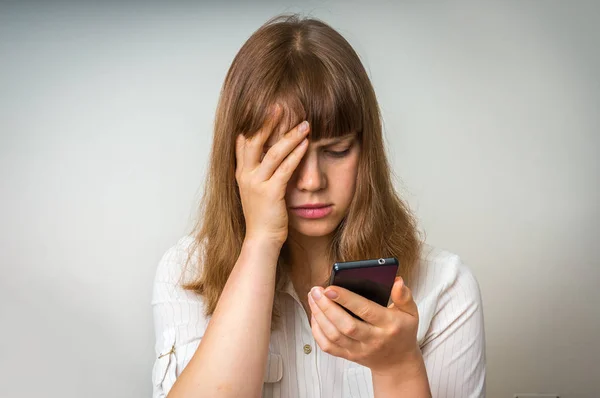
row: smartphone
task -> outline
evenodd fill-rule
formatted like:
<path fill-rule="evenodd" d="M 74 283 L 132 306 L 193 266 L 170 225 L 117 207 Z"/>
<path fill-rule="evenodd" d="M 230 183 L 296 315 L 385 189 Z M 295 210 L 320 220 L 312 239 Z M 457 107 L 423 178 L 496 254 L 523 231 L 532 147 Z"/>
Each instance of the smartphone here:
<path fill-rule="evenodd" d="M 342 287 L 364 297 L 381 305 L 387 307 L 390 298 L 391 292 L 398 270 L 399 264 L 397 258 L 384 258 L 367 260 L 343 262 L 334 262 L 329 284 Z M 358 316 L 347 310 L 354 316 L 360 319 Z"/>

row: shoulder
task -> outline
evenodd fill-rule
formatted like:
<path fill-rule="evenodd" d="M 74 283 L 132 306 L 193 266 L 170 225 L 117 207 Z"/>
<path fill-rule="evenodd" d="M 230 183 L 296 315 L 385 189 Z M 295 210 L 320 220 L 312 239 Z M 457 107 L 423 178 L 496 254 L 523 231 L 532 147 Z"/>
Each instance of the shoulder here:
<path fill-rule="evenodd" d="M 467 266 L 457 254 L 427 245 L 423 245 L 418 265 L 413 276 L 413 294 L 420 297 L 444 290 L 457 284 L 477 285 L 477 280 L 471 269 Z"/>
<path fill-rule="evenodd" d="M 459 256 L 448 251 L 424 245 L 422 250 L 421 257 L 410 287 L 419 310 L 419 340 L 423 341 L 426 337 L 427 332 L 437 317 L 443 316 L 447 322 L 452 322 L 451 318 L 461 316 L 468 312 L 482 312 L 482 301 L 478 282 L 473 272 L 462 260 Z"/>
<path fill-rule="evenodd" d="M 202 301 L 202 297 L 194 292 L 184 289 L 184 285 L 195 281 L 199 278 L 201 271 L 200 250 L 195 240 L 192 236 L 184 236 L 178 240 L 176 244 L 169 248 L 162 256 L 157 267 L 153 284 L 152 305 L 163 303 L 184 300 Z"/>
<path fill-rule="evenodd" d="M 188 282 L 194 279 L 198 275 L 200 262 L 199 250 L 194 238 L 188 235 L 181 238 L 162 255 L 157 268 L 155 278 L 155 283 L 166 283 L 175 285 Z"/>

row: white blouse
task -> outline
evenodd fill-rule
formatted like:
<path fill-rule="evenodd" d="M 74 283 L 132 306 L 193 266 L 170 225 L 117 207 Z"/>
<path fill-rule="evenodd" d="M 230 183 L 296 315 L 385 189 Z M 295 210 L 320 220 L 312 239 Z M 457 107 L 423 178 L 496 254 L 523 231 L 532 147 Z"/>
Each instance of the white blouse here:
<path fill-rule="evenodd" d="M 421 348 L 433 397 L 446 398 L 485 397 L 485 343 L 482 304 L 478 283 L 469 269 L 456 255 L 425 246 L 411 288 L 419 312 L 418 341 Z M 274 298 L 280 302 L 281 324 L 271 335 L 263 391 L 263 398 L 343 398 L 362 398 L 373 397 L 373 389 L 370 369 L 350 361 L 324 353 L 315 342 L 306 314 L 292 286 L 290 282 Z M 156 359 L 153 369 L 153 398 L 165 397 L 197 349 L 209 321 L 204 315 L 204 306 L 202 297 L 181 287 L 181 280 L 188 281 L 192 271 L 184 268 L 192 238 L 184 237 L 173 247 L 166 252 L 159 264 L 155 278 L 152 302 L 156 337 Z"/>

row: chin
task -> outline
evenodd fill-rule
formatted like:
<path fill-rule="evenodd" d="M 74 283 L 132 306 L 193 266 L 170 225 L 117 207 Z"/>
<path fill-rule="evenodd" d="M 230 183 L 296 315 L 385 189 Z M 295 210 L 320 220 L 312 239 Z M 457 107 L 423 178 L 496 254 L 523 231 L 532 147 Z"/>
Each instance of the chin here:
<path fill-rule="evenodd" d="M 289 227 L 291 229 L 298 234 L 303 235 L 309 237 L 322 237 L 327 236 L 333 233 L 336 229 L 339 223 L 336 223 L 332 220 L 322 219 L 324 220 L 317 220 L 297 219 L 293 220 Z"/>

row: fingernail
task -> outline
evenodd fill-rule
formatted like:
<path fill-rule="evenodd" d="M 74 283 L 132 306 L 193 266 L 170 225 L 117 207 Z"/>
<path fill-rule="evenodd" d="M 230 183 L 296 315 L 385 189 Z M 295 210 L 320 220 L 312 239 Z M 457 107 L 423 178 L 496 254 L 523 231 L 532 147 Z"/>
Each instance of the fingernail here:
<path fill-rule="evenodd" d="M 315 287 L 311 289 L 311 293 L 314 300 L 319 300 L 322 296 L 322 295 L 321 291 L 319 287 Z"/>
<path fill-rule="evenodd" d="M 330 299 L 334 300 L 338 298 L 338 295 L 336 291 L 332 290 L 326 290 L 324 294 Z"/>
<path fill-rule="evenodd" d="M 307 131 L 308 127 L 308 123 L 307 121 L 303 121 L 300 125 L 298 131 L 300 132 L 298 133 L 303 133 Z"/>

